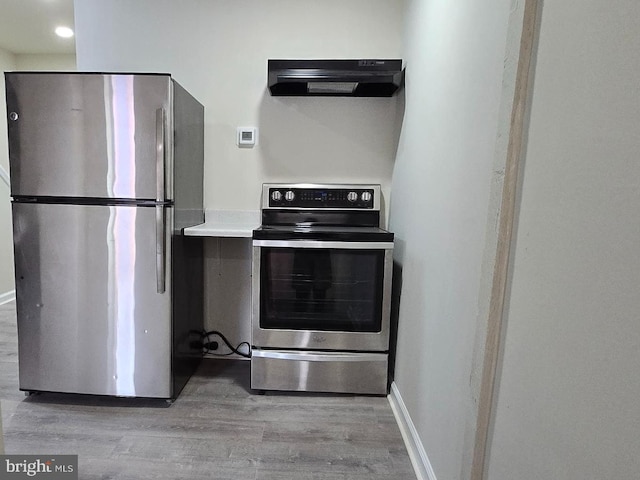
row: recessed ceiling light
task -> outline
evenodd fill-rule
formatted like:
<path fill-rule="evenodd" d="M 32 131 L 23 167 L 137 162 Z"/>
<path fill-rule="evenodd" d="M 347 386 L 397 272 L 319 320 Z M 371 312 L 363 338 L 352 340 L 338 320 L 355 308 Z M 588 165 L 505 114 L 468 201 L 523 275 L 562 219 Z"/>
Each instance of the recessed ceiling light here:
<path fill-rule="evenodd" d="M 58 26 L 60 27 L 56 27 L 55 31 L 56 35 L 57 35 L 63 38 L 68 38 L 73 37 L 74 33 L 72 29 L 68 27 L 62 26 Z"/>

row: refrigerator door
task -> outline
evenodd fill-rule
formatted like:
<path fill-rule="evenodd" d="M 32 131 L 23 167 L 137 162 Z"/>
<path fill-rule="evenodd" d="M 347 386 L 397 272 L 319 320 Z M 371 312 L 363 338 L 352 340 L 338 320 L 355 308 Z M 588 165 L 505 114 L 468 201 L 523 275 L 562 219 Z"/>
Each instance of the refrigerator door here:
<path fill-rule="evenodd" d="M 165 188 L 165 174 L 170 171 L 171 133 L 171 79 L 169 75 L 154 75 L 25 72 L 6 74 L 7 115 L 12 192 L 12 196 L 43 196 L 171 200 L 170 188 Z"/>
<path fill-rule="evenodd" d="M 167 267 L 163 293 L 159 293 L 156 228 L 164 228 L 157 222 L 156 207 L 70 205 L 13 203 L 19 350 L 19 383 L 22 390 L 165 398 L 172 398 L 171 274 Z M 171 266 L 170 238 L 165 227 L 163 233 L 166 244 L 163 261 L 166 266 Z M 159 207 L 166 223 L 172 220 L 172 207 Z"/>

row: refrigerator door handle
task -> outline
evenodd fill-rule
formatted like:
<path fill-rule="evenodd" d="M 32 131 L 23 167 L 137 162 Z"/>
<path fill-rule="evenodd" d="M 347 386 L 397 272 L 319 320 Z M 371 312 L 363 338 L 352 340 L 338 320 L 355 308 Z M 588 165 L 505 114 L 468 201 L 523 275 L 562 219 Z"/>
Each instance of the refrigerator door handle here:
<path fill-rule="evenodd" d="M 165 200 L 165 112 L 164 108 L 158 108 L 156 111 L 156 201 L 160 202 Z"/>
<path fill-rule="evenodd" d="M 165 111 L 163 107 L 156 110 L 156 200 L 159 202 L 165 202 Z M 157 293 L 161 294 L 165 292 L 165 210 L 163 205 L 156 205 L 156 263 Z"/>
<path fill-rule="evenodd" d="M 158 205 L 155 207 L 156 221 L 156 266 L 157 288 L 157 293 L 161 294 L 165 293 L 166 284 L 165 283 L 165 210 L 164 206 Z"/>

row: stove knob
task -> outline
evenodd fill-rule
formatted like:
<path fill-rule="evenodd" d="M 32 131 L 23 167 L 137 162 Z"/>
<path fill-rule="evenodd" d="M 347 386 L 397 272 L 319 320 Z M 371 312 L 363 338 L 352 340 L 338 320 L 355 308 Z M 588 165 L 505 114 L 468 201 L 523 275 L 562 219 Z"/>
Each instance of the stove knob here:
<path fill-rule="evenodd" d="M 285 199 L 290 202 L 294 200 L 295 196 L 294 192 L 290 190 L 285 193 Z"/>
<path fill-rule="evenodd" d="M 367 202 L 371 201 L 372 196 L 370 192 L 366 191 L 364 191 L 361 195 L 361 200 L 366 203 Z"/>
<path fill-rule="evenodd" d="M 279 202 L 282 198 L 282 193 L 278 190 L 273 190 L 271 194 L 271 199 L 276 202 Z"/>
<path fill-rule="evenodd" d="M 354 202 L 357 201 L 358 197 L 358 195 L 356 192 L 352 191 L 350 192 L 349 192 L 347 196 L 347 200 L 350 202 Z"/>

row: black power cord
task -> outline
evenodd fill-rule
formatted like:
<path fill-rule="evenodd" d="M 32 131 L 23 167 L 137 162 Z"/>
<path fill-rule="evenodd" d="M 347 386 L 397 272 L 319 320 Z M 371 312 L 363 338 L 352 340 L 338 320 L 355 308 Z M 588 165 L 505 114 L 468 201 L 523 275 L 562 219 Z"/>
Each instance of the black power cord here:
<path fill-rule="evenodd" d="M 251 358 L 251 348 L 249 342 L 242 342 L 235 347 L 233 346 L 221 332 L 213 330 L 203 332 L 203 340 L 206 336 L 206 343 L 204 343 L 205 353 L 206 354 L 221 356 L 228 356 L 234 354 L 234 353 L 246 358 Z M 232 352 L 222 354 L 218 353 L 213 353 L 213 350 L 217 350 L 218 346 L 218 342 L 212 342 L 210 336 L 218 336 Z M 248 353 L 243 352 L 239 350 L 244 345 L 246 345 Z"/>

